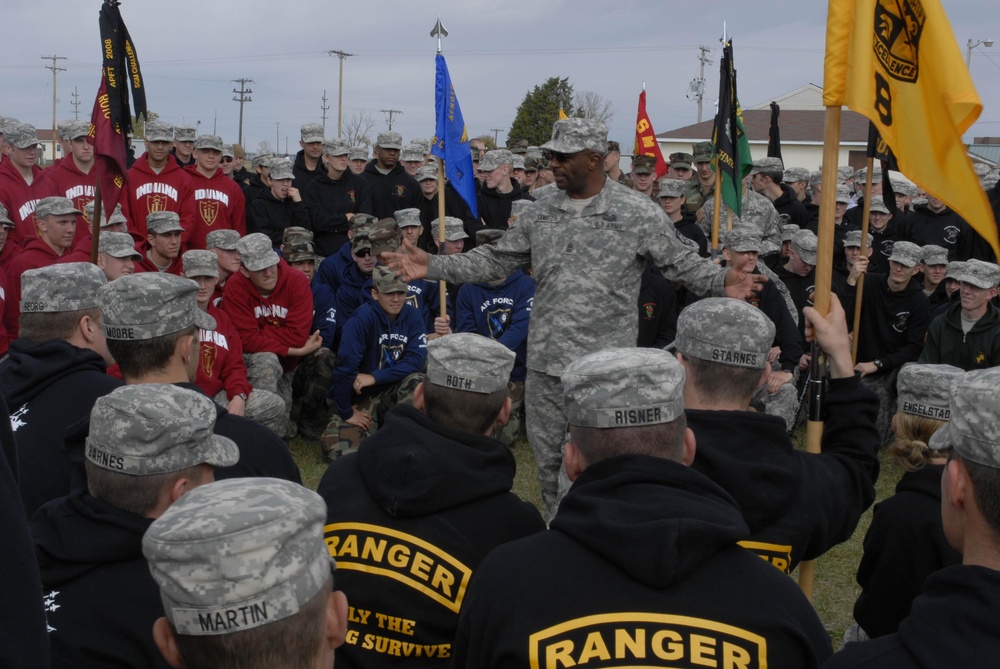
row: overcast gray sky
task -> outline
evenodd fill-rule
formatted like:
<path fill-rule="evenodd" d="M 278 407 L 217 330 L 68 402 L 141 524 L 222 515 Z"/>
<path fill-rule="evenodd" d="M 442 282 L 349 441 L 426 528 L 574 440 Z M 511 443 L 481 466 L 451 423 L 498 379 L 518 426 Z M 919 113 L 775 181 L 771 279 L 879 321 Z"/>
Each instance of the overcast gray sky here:
<path fill-rule="evenodd" d="M 124 0 L 121 10 L 136 45 L 147 86 L 149 108 L 173 124 L 201 122 L 201 132 L 211 132 L 214 122 L 225 141 L 236 141 L 239 105 L 233 99 L 233 78 L 253 78 L 253 101 L 245 106 L 244 143 L 251 152 L 262 139 L 279 140 L 279 150 L 296 149 L 300 124 L 320 121 L 324 88 L 328 98 L 327 137 L 336 135 L 338 59 L 326 54 L 331 49 L 357 54 L 344 62 L 344 122 L 355 112 L 372 112 L 377 122 L 375 133 L 386 127 L 381 109 L 402 110 L 392 124 L 406 138 L 434 135 L 434 40 L 429 35 L 438 14 L 449 33 L 443 46 L 470 135 L 498 132 L 502 144 L 524 93 L 552 76 L 569 77 L 577 92 L 592 90 L 612 100 L 615 112 L 609 134 L 626 146 L 632 143 L 638 94 L 645 80 L 653 129 L 662 132 L 696 122 L 697 105 L 685 98 L 690 81 L 698 76 L 698 44 L 712 47 L 712 65 L 707 68 L 705 118 L 711 118 L 718 87 L 718 46 L 724 20 L 734 41 L 742 106 L 752 107 L 809 83 L 821 85 L 826 4 L 812 0 L 771 0 L 761 3 L 706 0 L 695 2 L 620 0 L 422 0 L 416 3 L 399 0 L 199 0 Z M 52 76 L 41 56 L 64 55 L 58 81 L 58 119 L 73 117 L 73 89 L 79 92 L 81 119 L 90 114 L 100 75 L 99 0 L 36 0 L 3 4 L 4 39 L 0 40 L 0 115 L 13 116 L 42 128 L 51 126 Z M 973 51 L 971 72 L 985 109 L 979 121 L 966 136 L 1000 136 L 1000 43 Z M 1000 39 L 1000 16 L 981 0 L 943 0 L 964 59 L 967 39 Z"/>

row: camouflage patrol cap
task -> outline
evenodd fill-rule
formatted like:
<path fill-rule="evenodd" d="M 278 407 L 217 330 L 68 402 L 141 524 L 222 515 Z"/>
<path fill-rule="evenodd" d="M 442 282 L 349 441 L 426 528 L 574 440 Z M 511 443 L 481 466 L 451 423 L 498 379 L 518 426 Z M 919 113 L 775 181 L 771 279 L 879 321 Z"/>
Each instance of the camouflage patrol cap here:
<path fill-rule="evenodd" d="M 19 123 L 14 123 L 7 126 L 4 136 L 4 141 L 14 147 L 20 149 L 26 149 L 35 146 L 40 146 L 41 142 L 38 140 L 37 131 L 35 127 L 29 124 Z"/>
<path fill-rule="evenodd" d="M 37 202 L 35 209 L 35 215 L 37 219 L 43 219 L 52 216 L 79 215 L 83 213 L 75 207 L 70 199 L 63 197 L 53 196 L 43 198 Z"/>
<path fill-rule="evenodd" d="M 141 255 L 134 247 L 135 242 L 130 234 L 123 232 L 115 232 L 108 231 L 100 233 L 99 242 L 99 252 L 119 259 L 126 258 L 141 259 Z"/>
<path fill-rule="evenodd" d="M 460 219 L 455 217 L 447 216 L 445 218 L 445 237 L 446 241 L 457 241 L 469 238 L 464 228 L 464 222 Z"/>
<path fill-rule="evenodd" d="M 991 170 L 991 166 L 981 163 L 976 162 L 973 166 L 977 177 L 981 177 L 989 174 Z"/>
<path fill-rule="evenodd" d="M 179 221 L 179 216 L 176 212 L 166 211 L 157 211 L 148 214 L 146 223 L 148 233 L 161 234 L 178 231 L 183 232 L 183 228 Z"/>
<path fill-rule="evenodd" d="M 835 200 L 836 203 L 851 203 L 852 197 L 849 187 L 841 185 L 837 187 L 836 191 Z"/>
<path fill-rule="evenodd" d="M 419 137 L 411 139 L 410 145 L 418 147 L 424 154 L 430 153 L 431 145 L 431 141 L 428 139 Z"/>
<path fill-rule="evenodd" d="M 238 231 L 229 229 L 215 230 L 208 233 L 206 237 L 206 249 L 210 250 L 214 248 L 218 248 L 224 250 L 232 251 L 237 249 L 240 236 Z"/>
<path fill-rule="evenodd" d="M 195 141 L 194 148 L 200 150 L 213 150 L 222 152 L 224 144 L 222 138 L 216 135 L 206 134 L 198 137 Z"/>
<path fill-rule="evenodd" d="M 262 233 L 252 233 L 240 239 L 237 247 L 242 265 L 249 271 L 260 271 L 278 264 L 280 260 L 278 255 L 274 250 L 270 238 Z"/>
<path fill-rule="evenodd" d="M 674 198 L 683 197 L 688 182 L 678 179 L 666 179 L 660 179 L 659 186 L 658 198 Z"/>
<path fill-rule="evenodd" d="M 609 140 L 607 143 L 607 153 L 616 152 L 620 152 L 620 145 L 618 141 Z"/>
<path fill-rule="evenodd" d="M 528 154 L 524 158 L 524 168 L 526 172 L 537 172 L 542 159 L 538 156 Z"/>
<path fill-rule="evenodd" d="M 711 142 L 700 142 L 692 145 L 692 158 L 694 162 L 711 162 L 712 156 L 713 146 Z"/>
<path fill-rule="evenodd" d="M 419 226 L 422 225 L 420 218 L 420 210 L 416 208 L 407 208 L 394 212 L 394 216 L 399 228 Z"/>
<path fill-rule="evenodd" d="M 504 165 L 513 165 L 513 155 L 509 150 L 503 149 L 495 149 L 486 152 L 481 159 L 478 167 L 479 171 L 487 172 L 492 171 Z"/>
<path fill-rule="evenodd" d="M 145 124 L 144 129 L 145 140 L 150 142 L 159 141 L 173 141 L 174 137 L 174 127 L 168 123 L 156 121 L 150 121 Z"/>
<path fill-rule="evenodd" d="M 896 194 L 901 194 L 908 197 L 913 197 L 917 195 L 917 190 L 914 184 L 907 181 L 890 180 L 891 186 L 893 190 Z"/>
<path fill-rule="evenodd" d="M 887 214 L 891 212 L 886 205 L 882 196 L 872 196 L 870 207 L 870 212 L 879 212 Z"/>
<path fill-rule="evenodd" d="M 987 289 L 996 287 L 1000 282 L 1000 268 L 996 264 L 974 259 L 967 260 L 964 266 L 961 270 L 954 278 L 961 282 L 967 283 L 982 289 Z"/>
<path fill-rule="evenodd" d="M 369 153 L 367 148 L 362 146 L 354 146 L 349 148 L 349 160 L 369 160 Z"/>
<path fill-rule="evenodd" d="M 292 162 L 283 158 L 273 158 L 269 164 L 269 174 L 272 180 L 290 180 L 294 179 L 294 172 Z"/>
<path fill-rule="evenodd" d="M 222 149 L 222 157 L 227 157 L 236 159 L 235 158 L 234 144 L 223 144 Z"/>
<path fill-rule="evenodd" d="M 303 143 L 307 143 L 324 142 L 324 129 L 322 125 L 314 123 L 308 123 L 300 126 L 300 138 Z"/>
<path fill-rule="evenodd" d="M 324 529 L 328 507 L 318 494 L 298 484 L 278 479 L 264 477 L 222 480 L 198 487 L 178 499 L 147 529 L 141 545 L 152 576 L 159 587 L 165 615 L 177 633 L 186 636 L 220 635 L 256 628 L 292 617 L 329 585 L 336 565 L 325 544 Z"/>
<path fill-rule="evenodd" d="M 810 173 L 808 169 L 800 167 L 790 167 L 785 169 L 783 176 L 783 182 L 788 183 L 803 182 L 801 181 L 809 182 L 810 178 Z"/>
<path fill-rule="evenodd" d="M 766 157 L 753 161 L 750 176 L 760 173 L 784 175 L 784 167 L 781 159 L 776 157 Z"/>
<path fill-rule="evenodd" d="M 861 230 L 854 229 L 856 230 L 850 230 L 845 233 L 843 240 L 844 247 L 854 247 L 861 248 L 862 233 Z M 866 248 L 871 248 L 874 240 L 870 232 L 867 236 L 867 241 Z"/>
<path fill-rule="evenodd" d="M 381 293 L 385 293 L 408 292 L 408 287 L 407 283 L 399 278 L 396 273 L 386 267 L 378 264 L 374 269 L 372 274 L 374 287 Z"/>
<path fill-rule="evenodd" d="M 85 137 L 89 134 L 90 126 L 90 122 L 73 120 L 66 123 L 61 132 L 63 139 L 70 141 L 81 137 Z"/>
<path fill-rule="evenodd" d="M 193 249 L 187 251 L 182 255 L 183 271 L 184 276 L 191 279 L 198 277 L 219 277 L 218 263 L 216 255 L 210 251 Z"/>
<path fill-rule="evenodd" d="M 98 307 L 97 290 L 108 282 L 102 271 L 95 265 L 85 262 L 75 262 L 58 264 L 25 271 L 21 277 L 21 295 L 20 310 L 22 314 L 31 313 L 50 313 L 76 311 Z"/>
<path fill-rule="evenodd" d="M 680 152 L 669 154 L 669 166 L 678 169 L 691 169 L 693 161 L 693 155 L 691 154 Z"/>
<path fill-rule="evenodd" d="M 781 242 L 790 242 L 795 233 L 797 233 L 800 229 L 799 225 L 793 224 L 785 224 L 781 226 Z"/>
<path fill-rule="evenodd" d="M 775 325 L 759 309 L 741 300 L 729 298 L 705 298 L 683 309 L 678 318 L 675 344 L 677 351 L 685 356 L 736 367 L 763 369 L 767 364 L 767 357 L 775 335 Z"/>
<path fill-rule="evenodd" d="M 316 262 L 317 258 L 315 253 L 313 243 L 304 241 L 287 243 L 283 251 L 286 262 L 291 263 L 310 262 L 308 261 Z"/>
<path fill-rule="evenodd" d="M 368 230 L 379 220 L 369 214 L 359 213 L 352 216 L 349 228 L 350 230 L 356 232 L 360 230 Z"/>
<path fill-rule="evenodd" d="M 351 241 L 351 252 L 356 255 L 362 251 L 368 250 L 370 253 L 372 246 L 368 235 L 370 231 L 366 230 L 356 233 Z"/>
<path fill-rule="evenodd" d="M 0 205 L 0 226 L 7 228 L 14 228 L 15 226 L 14 222 L 8 217 L 8 212 L 1 202 Z"/>
<path fill-rule="evenodd" d="M 495 340 L 473 333 L 456 333 L 427 343 L 427 380 L 430 384 L 467 392 L 490 394 L 507 388 L 515 358 L 515 353 Z"/>
<path fill-rule="evenodd" d="M 818 242 L 816 234 L 807 229 L 803 229 L 793 235 L 791 242 L 791 247 L 805 264 L 815 266 L 817 261 L 817 246 Z"/>
<path fill-rule="evenodd" d="M 631 172 L 635 174 L 652 174 L 655 170 L 656 160 L 654 156 L 646 155 L 637 155 L 632 157 Z"/>
<path fill-rule="evenodd" d="M 198 286 L 194 281 L 168 273 L 145 272 L 120 277 L 98 289 L 98 301 L 103 313 L 103 326 L 106 337 L 113 340 L 137 341 L 151 339 L 179 332 L 193 325 L 203 330 L 215 330 L 216 324 L 215 319 L 198 308 L 196 301 Z"/>
<path fill-rule="evenodd" d="M 337 138 L 332 138 L 323 141 L 323 154 L 335 157 L 347 155 L 350 156 L 352 149 L 347 141 Z M 349 159 L 353 159 L 352 155 Z"/>
<path fill-rule="evenodd" d="M 503 230 L 492 228 L 484 228 L 476 231 L 475 236 L 476 245 L 478 246 L 495 244 L 498 241 L 504 236 L 505 231 Z"/>
<path fill-rule="evenodd" d="M 424 152 L 420 146 L 410 143 L 401 150 L 401 155 L 400 159 L 404 162 L 422 162 L 424 159 Z"/>
<path fill-rule="evenodd" d="M 251 166 L 255 169 L 259 167 L 268 167 L 271 160 L 275 158 L 274 154 L 269 152 L 262 152 L 255 155 L 251 162 Z"/>
<path fill-rule="evenodd" d="M 525 159 L 523 155 L 514 154 L 512 160 L 512 165 L 514 170 L 525 170 Z"/>
<path fill-rule="evenodd" d="M 300 226 L 291 226 L 283 230 L 282 237 L 282 244 L 292 244 L 305 242 L 312 243 L 314 239 L 314 234 L 312 231 Z"/>
<path fill-rule="evenodd" d="M 936 265 L 948 265 L 948 250 L 938 245 L 929 244 L 921 247 L 922 254 L 921 256 L 922 262 L 929 266 Z"/>
<path fill-rule="evenodd" d="M 569 424 L 577 427 L 612 428 L 638 427 L 672 422 L 683 414 L 684 369 L 669 352 L 653 348 L 609 348 L 580 357 L 569 364 L 562 373 L 563 397 Z"/>
<path fill-rule="evenodd" d="M 913 267 L 919 263 L 921 258 L 921 247 L 911 242 L 903 241 L 896 241 L 893 245 L 892 252 L 888 260 L 892 262 L 897 262 L 907 267 Z"/>
<path fill-rule="evenodd" d="M 723 247 L 733 252 L 749 252 L 760 253 L 760 245 L 761 237 L 754 227 L 739 227 L 725 232 L 723 236 Z"/>
<path fill-rule="evenodd" d="M 56 133 L 59 139 L 64 141 L 69 139 L 65 136 L 65 132 L 69 124 L 74 122 L 73 118 L 67 120 L 63 120 L 57 123 L 56 128 Z"/>
<path fill-rule="evenodd" d="M 903 366 L 898 373 L 897 382 L 898 401 L 897 408 L 898 412 L 945 421 L 950 419 L 949 396 L 951 382 L 963 376 L 965 372 L 961 369 L 950 365 L 940 364 L 921 364 L 911 363 Z"/>
<path fill-rule="evenodd" d="M 846 183 L 854 178 L 854 169 L 849 166 L 840 166 L 837 168 L 838 176 L 838 181 L 842 184 Z"/>
<path fill-rule="evenodd" d="M 948 263 L 948 265 L 945 279 L 953 279 L 958 281 L 958 276 L 965 272 L 966 261 L 952 261 Z"/>
<path fill-rule="evenodd" d="M 607 139 L 608 129 L 605 124 L 594 119 L 574 118 L 554 121 L 551 139 L 540 147 L 540 149 L 562 153 L 574 153 L 588 149 L 603 155 L 607 149 Z"/>
<path fill-rule="evenodd" d="M 197 128 L 193 126 L 174 126 L 174 140 L 180 142 L 188 142 L 186 141 L 194 142 L 196 139 Z"/>
<path fill-rule="evenodd" d="M 867 180 L 867 167 L 862 167 L 855 172 L 855 183 L 862 186 Z M 882 179 L 881 170 L 872 170 L 872 183 L 874 184 L 881 183 Z"/>
<path fill-rule="evenodd" d="M 531 207 L 535 203 L 531 200 L 515 200 L 511 206 L 511 217 L 516 219 Z"/>
<path fill-rule="evenodd" d="M 398 133 L 390 131 L 385 131 L 377 135 L 376 146 L 383 149 L 391 149 L 402 150 L 403 146 L 403 141 L 402 136 Z"/>
<path fill-rule="evenodd" d="M 812 186 L 822 185 L 822 170 L 814 170 L 809 173 L 809 185 Z"/>
<path fill-rule="evenodd" d="M 432 165 L 428 164 L 420 167 L 416 170 L 415 178 L 419 182 L 431 179 L 437 181 L 438 179 L 437 169 L 436 165 Z"/>
<path fill-rule="evenodd" d="M 96 400 L 91 412 L 90 429 L 86 441 L 86 459 L 99 468 L 134 476 L 147 476 L 178 471 L 201 464 L 221 467 L 234 465 L 239 459 L 239 448 L 231 439 L 213 434 L 217 413 L 216 406 L 212 400 L 201 393 L 171 384 L 137 384 L 122 386 Z"/>
<path fill-rule="evenodd" d="M 1000 468 L 1000 422 L 996 419 L 1000 411 L 1000 367 L 971 371 L 951 382 L 949 397 L 950 421 L 933 434 L 927 444 L 934 450 L 944 450 L 950 447 L 964 459 L 990 468 Z"/>
<path fill-rule="evenodd" d="M 508 145 L 508 148 L 512 154 L 517 155 L 522 155 L 522 156 L 526 154 L 529 146 L 529 141 L 523 139 L 511 145 Z"/>
<path fill-rule="evenodd" d="M 371 250 L 374 255 L 378 255 L 386 252 L 392 252 L 397 250 L 401 243 L 401 235 L 399 225 L 393 217 L 379 219 L 369 232 L 368 237 L 371 244 Z"/>

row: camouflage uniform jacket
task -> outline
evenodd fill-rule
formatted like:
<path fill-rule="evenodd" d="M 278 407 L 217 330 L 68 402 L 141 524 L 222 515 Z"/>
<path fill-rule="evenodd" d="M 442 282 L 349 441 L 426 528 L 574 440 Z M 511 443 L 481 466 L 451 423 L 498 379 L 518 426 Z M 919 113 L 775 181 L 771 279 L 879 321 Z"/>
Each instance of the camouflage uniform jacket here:
<path fill-rule="evenodd" d="M 635 347 L 638 329 L 636 305 L 646 255 L 661 269 L 668 280 L 680 282 L 697 294 L 723 294 L 724 271 L 678 240 L 675 229 L 661 209 L 648 198 L 609 180 L 578 217 L 563 190 L 537 201 L 495 246 L 481 246 L 467 253 L 445 257 L 431 256 L 427 279 L 471 283 L 504 278 L 516 269 L 531 264 L 537 286 L 529 334 L 527 368 L 557 377 L 569 363 L 584 354 L 608 347 Z"/>
<path fill-rule="evenodd" d="M 704 204 L 708 198 L 712 197 L 714 190 L 714 186 L 711 186 L 706 189 L 702 188 L 696 175 L 690 181 L 685 189 L 684 196 L 686 201 L 683 207 L 684 211 L 691 213 L 697 212 Z"/>
<path fill-rule="evenodd" d="M 755 225 L 762 238 L 760 250 L 760 255 L 764 256 L 781 251 L 781 221 L 777 212 L 770 200 L 748 188 L 744 192 L 742 200 L 742 217 L 734 217 L 734 228 Z M 701 209 L 699 222 L 708 239 L 711 240 L 711 229 L 714 212 L 714 195 L 707 199 Z M 726 229 L 725 209 L 720 218 L 720 231 Z"/>

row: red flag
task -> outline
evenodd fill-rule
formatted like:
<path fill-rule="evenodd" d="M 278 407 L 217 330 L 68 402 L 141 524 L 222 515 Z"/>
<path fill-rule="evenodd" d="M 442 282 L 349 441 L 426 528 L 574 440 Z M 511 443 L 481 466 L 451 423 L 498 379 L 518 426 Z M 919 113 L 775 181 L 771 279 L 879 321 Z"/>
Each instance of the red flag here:
<path fill-rule="evenodd" d="M 117 204 L 125 184 L 127 164 L 125 150 L 125 139 L 120 124 L 112 122 L 106 76 L 102 74 L 101 83 L 93 110 L 88 140 L 95 148 L 95 163 L 96 183 L 99 190 L 105 217 L 109 217 Z"/>
<path fill-rule="evenodd" d="M 653 155 L 656 160 L 655 172 L 658 179 L 667 173 L 668 167 L 663 157 L 648 115 L 646 111 L 646 93 L 644 89 L 640 94 L 638 107 L 634 155 Z"/>

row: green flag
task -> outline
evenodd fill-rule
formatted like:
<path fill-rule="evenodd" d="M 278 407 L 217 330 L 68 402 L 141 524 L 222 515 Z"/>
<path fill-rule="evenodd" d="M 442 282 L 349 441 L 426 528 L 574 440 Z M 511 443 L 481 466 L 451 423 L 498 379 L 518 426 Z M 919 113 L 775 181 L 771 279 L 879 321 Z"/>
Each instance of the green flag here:
<path fill-rule="evenodd" d="M 723 202 L 732 209 L 736 216 L 741 216 L 742 202 L 742 179 L 751 171 L 752 163 L 748 141 L 743 124 L 742 113 L 737 94 L 736 73 L 733 62 L 732 41 L 724 42 L 721 69 L 719 103 L 713 131 L 713 167 L 722 180 L 721 189 Z"/>

